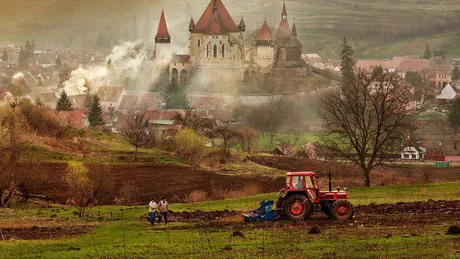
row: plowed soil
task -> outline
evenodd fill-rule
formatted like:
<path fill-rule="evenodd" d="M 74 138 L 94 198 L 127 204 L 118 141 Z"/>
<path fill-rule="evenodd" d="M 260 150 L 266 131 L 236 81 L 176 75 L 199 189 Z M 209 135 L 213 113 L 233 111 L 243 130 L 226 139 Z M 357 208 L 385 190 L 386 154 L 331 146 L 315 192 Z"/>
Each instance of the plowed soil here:
<path fill-rule="evenodd" d="M 389 204 L 373 204 L 356 206 L 355 211 L 355 216 L 351 222 L 357 221 L 361 223 L 368 223 L 388 225 L 397 225 L 403 221 L 413 224 L 424 224 L 428 222 L 435 222 L 445 220 L 456 221 L 460 221 L 460 200 L 452 201 L 435 201 L 431 200 L 427 202 L 416 202 Z M 169 212 L 168 219 L 172 222 L 197 222 L 226 221 L 226 219 L 232 219 L 236 216 L 241 216 L 242 221 L 242 212 L 230 211 L 226 210 L 224 211 L 217 211 L 205 212 L 201 211 L 187 212 Z M 322 213 L 314 213 L 308 221 L 317 222 L 323 222 L 326 224 L 343 224 L 337 221 L 327 219 Z"/>
<path fill-rule="evenodd" d="M 307 171 L 313 171 L 319 176 L 326 180 L 327 174 L 331 172 L 334 182 L 339 179 L 340 185 L 350 187 L 362 186 L 362 177 L 359 168 L 349 163 L 344 163 L 313 160 L 302 158 L 296 158 L 277 156 L 253 156 L 249 158 L 254 163 L 290 172 Z M 421 184 L 429 182 L 451 182 L 460 180 L 460 168 L 450 167 L 452 168 L 436 168 L 432 167 L 382 167 L 378 168 L 371 173 L 371 181 L 372 185 L 413 184 Z"/>
<path fill-rule="evenodd" d="M 243 176 L 225 175 L 209 172 L 192 167 L 168 165 L 149 165 L 112 165 L 104 169 L 110 171 L 112 186 L 101 190 L 97 198 L 98 205 L 107 204 L 114 204 L 115 197 L 129 199 L 129 204 L 142 204 L 149 200 L 153 197 L 160 198 L 164 196 L 173 202 L 183 202 L 192 191 L 199 190 L 206 192 L 209 197 L 213 198 L 213 194 L 218 190 L 234 190 L 241 189 L 249 185 L 257 184 L 263 193 L 276 192 L 284 184 L 285 178 L 276 178 L 247 175 Z M 50 163 L 41 165 L 40 168 L 44 176 L 41 180 L 34 183 L 34 187 L 29 192 L 43 195 L 53 202 L 64 203 L 69 198 L 68 187 L 64 180 L 67 164 Z"/>
<path fill-rule="evenodd" d="M 55 227 L 42 227 L 32 226 L 34 227 L 22 228 L 1 228 L 0 241 L 11 240 L 32 240 L 39 239 L 41 240 L 46 239 L 50 239 L 67 238 L 88 233 L 92 227 L 88 226 L 77 226 Z"/>

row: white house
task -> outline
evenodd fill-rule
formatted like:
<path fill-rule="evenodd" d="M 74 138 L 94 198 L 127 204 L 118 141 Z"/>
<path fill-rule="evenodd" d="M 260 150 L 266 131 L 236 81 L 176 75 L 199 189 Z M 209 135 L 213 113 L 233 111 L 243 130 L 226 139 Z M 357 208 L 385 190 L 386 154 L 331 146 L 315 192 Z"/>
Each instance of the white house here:
<path fill-rule="evenodd" d="M 440 101 L 450 102 L 458 96 L 457 90 L 449 84 L 447 84 L 443 89 L 440 95 L 437 96 L 437 100 Z"/>
<path fill-rule="evenodd" d="M 404 159 L 419 160 L 420 158 L 420 150 L 417 148 L 413 146 L 407 146 L 409 147 L 405 147 L 401 153 L 401 158 Z"/>

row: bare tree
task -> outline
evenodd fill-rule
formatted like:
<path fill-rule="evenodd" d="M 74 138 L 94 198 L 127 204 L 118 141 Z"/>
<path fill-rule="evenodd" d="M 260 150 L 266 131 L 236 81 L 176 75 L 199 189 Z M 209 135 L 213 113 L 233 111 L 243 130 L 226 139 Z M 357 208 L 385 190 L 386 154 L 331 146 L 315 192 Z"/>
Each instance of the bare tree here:
<path fill-rule="evenodd" d="M 224 155 L 229 156 L 230 154 L 229 149 L 233 142 L 238 136 L 238 132 L 228 126 L 219 126 L 215 131 L 216 135 L 222 138 L 224 142 L 223 143 L 223 147 L 222 145 Z"/>
<path fill-rule="evenodd" d="M 194 131 L 199 135 L 203 135 L 207 130 L 212 130 L 214 126 L 213 121 L 207 117 L 205 113 L 201 113 L 196 111 L 193 109 L 189 109 L 184 112 L 176 112 L 176 114 L 173 119 L 179 121 L 184 128 L 186 128 L 190 129 Z"/>
<path fill-rule="evenodd" d="M 407 141 L 413 128 L 413 122 L 407 108 L 411 99 L 410 87 L 395 73 L 382 73 L 379 77 L 374 77 L 363 71 L 357 71 L 354 79 L 347 83 L 342 83 L 340 89 L 328 90 L 321 94 L 319 105 L 319 115 L 327 132 L 322 138 L 327 147 L 361 167 L 365 186 L 371 186 L 370 173 L 372 169 L 385 163 L 388 159 L 388 155 L 399 152 L 403 143 Z"/>
<path fill-rule="evenodd" d="M 21 156 L 24 156 L 28 146 L 27 138 L 23 134 L 26 128 L 26 124 L 22 117 L 18 115 L 16 103 L 11 103 L 11 109 L 3 111 L 8 114 L 0 119 L 0 150 L 3 150 L 0 154 L 0 207 L 6 207 L 13 195 L 18 192 L 18 187 L 23 185 L 29 181 L 32 173 L 27 166 L 20 167 L 19 164 Z"/>
<path fill-rule="evenodd" d="M 248 124 L 253 127 L 257 129 L 270 135 L 270 142 L 273 143 L 273 136 L 277 133 L 281 126 L 291 118 L 294 113 L 293 108 L 293 104 L 286 99 L 282 99 L 276 100 L 274 99 L 261 105 L 253 108 L 248 112 L 247 119 Z"/>
<path fill-rule="evenodd" d="M 138 148 L 147 144 L 153 140 L 153 136 L 149 131 L 149 126 L 148 117 L 146 116 L 145 111 L 130 110 L 122 122 L 121 134 L 129 143 L 135 147 L 135 161 L 137 161 Z"/>
<path fill-rule="evenodd" d="M 239 129 L 238 130 L 238 137 L 242 146 L 243 151 L 246 150 L 247 150 L 248 153 L 251 153 L 251 147 L 256 140 L 257 140 L 260 135 L 255 129 L 248 127 L 243 127 Z"/>

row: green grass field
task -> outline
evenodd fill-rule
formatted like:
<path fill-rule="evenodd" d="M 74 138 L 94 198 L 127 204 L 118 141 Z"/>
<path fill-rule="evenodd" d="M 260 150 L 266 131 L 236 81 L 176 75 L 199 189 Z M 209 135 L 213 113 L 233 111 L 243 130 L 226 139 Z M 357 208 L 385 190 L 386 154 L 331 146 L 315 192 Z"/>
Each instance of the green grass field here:
<path fill-rule="evenodd" d="M 100 221 L 90 218 L 82 222 L 95 227 L 90 234 L 60 240 L 0 241 L 0 258 L 181 258 L 344 258 L 456 258 L 458 251 L 458 237 L 439 235 L 447 229 L 448 221 L 422 227 L 402 224 L 398 226 L 374 226 L 368 223 L 355 225 L 334 223 L 326 223 L 320 235 L 307 235 L 310 224 L 282 224 L 276 223 L 258 224 L 234 223 L 218 225 L 209 224 L 171 223 L 166 227 L 162 225 L 153 227 L 139 217 L 146 214 L 146 206 L 128 207 L 105 206 L 93 208 L 92 213 L 100 211 L 102 216 L 109 212 L 113 212 L 113 218 Z M 350 189 L 350 200 L 356 205 L 374 203 L 393 203 L 405 201 L 425 201 L 430 198 L 435 200 L 439 199 L 450 200 L 458 199 L 460 188 L 457 182 L 425 185 L 363 188 Z M 39 224 L 82 224 L 73 214 L 74 209 L 57 207 L 52 209 L 15 209 L 15 213 L 9 216 L 0 215 L 1 226 L 13 225 L 17 222 L 25 222 L 30 225 Z M 259 200 L 276 198 L 276 194 L 266 194 L 224 201 L 214 201 L 191 204 L 171 204 L 172 211 L 193 211 L 198 209 L 203 211 L 224 210 L 250 210 L 256 208 Z M 241 231 L 246 237 L 231 237 L 231 233 L 236 230 Z M 46 219 L 52 214 L 58 215 L 52 220 Z"/>

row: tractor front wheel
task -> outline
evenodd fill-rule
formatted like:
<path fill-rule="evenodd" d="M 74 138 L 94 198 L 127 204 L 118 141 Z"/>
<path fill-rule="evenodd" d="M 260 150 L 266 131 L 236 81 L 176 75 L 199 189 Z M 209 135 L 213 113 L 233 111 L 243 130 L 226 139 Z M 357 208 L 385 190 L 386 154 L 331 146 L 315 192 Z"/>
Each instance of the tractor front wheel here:
<path fill-rule="evenodd" d="M 309 199 L 306 197 L 302 195 L 297 194 L 295 195 L 289 196 L 283 203 L 282 201 L 283 207 L 283 214 L 288 218 L 292 220 L 298 221 L 303 220 L 308 218 L 312 212 L 312 205 Z"/>
<path fill-rule="evenodd" d="M 335 219 L 342 221 L 348 220 L 352 218 L 353 218 L 355 209 L 354 208 L 354 207 L 349 201 L 345 200 L 337 200 L 332 204 L 331 209 L 332 214 Z"/>

